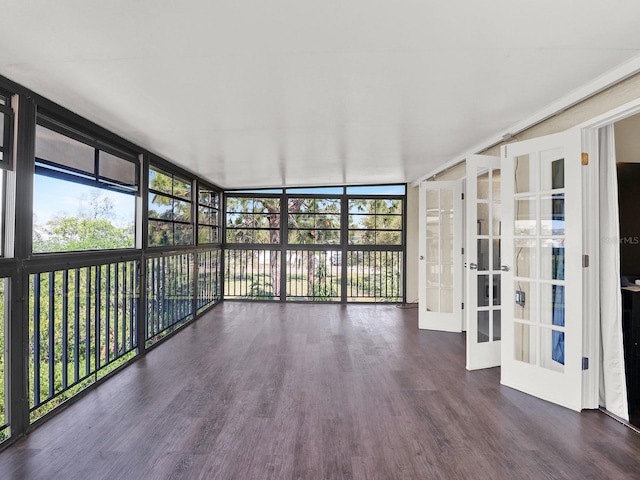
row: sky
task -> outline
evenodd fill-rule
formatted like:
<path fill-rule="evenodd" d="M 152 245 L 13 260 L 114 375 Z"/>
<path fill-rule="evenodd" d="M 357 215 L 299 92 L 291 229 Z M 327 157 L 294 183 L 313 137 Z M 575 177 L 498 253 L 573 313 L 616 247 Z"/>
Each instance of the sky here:
<path fill-rule="evenodd" d="M 115 223 L 120 226 L 131 224 L 134 220 L 135 205 L 133 196 L 57 179 L 42 175 L 35 175 L 34 192 L 34 225 L 44 225 L 55 216 L 76 216 L 84 209 L 89 208 L 89 200 L 93 191 L 98 191 L 100 195 L 110 199 L 114 207 Z M 348 187 L 347 192 L 351 194 L 392 195 L 404 195 L 404 186 L 372 186 L 370 187 Z M 342 193 L 342 187 L 323 187 L 315 188 L 288 189 L 289 193 L 308 193 L 333 195 Z M 251 190 L 255 192 L 267 193 L 271 191 L 259 190 Z M 274 194 L 282 190 L 273 190 Z"/>
<path fill-rule="evenodd" d="M 34 186 L 34 225 L 44 225 L 55 216 L 77 216 L 85 208 L 89 208 L 89 201 L 92 191 L 98 190 L 101 196 L 107 196 L 112 202 L 114 207 L 115 223 L 122 226 L 133 222 L 135 210 L 135 200 L 134 196 L 88 186 L 68 181 L 64 181 L 41 175 L 36 175 Z"/>

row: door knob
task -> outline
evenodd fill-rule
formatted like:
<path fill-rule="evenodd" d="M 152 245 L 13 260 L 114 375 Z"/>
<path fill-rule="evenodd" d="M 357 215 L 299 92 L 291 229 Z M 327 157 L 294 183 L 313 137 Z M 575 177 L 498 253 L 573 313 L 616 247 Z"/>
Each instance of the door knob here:
<path fill-rule="evenodd" d="M 420 260 L 424 260 L 424 256 L 422 255 L 420 255 L 419 258 Z"/>
<path fill-rule="evenodd" d="M 476 270 L 478 269 L 478 265 L 475 263 L 470 263 L 469 265 L 469 269 L 472 270 Z"/>
<path fill-rule="evenodd" d="M 506 265 L 502 265 L 500 269 L 502 269 L 500 270 L 506 272 L 510 271 L 510 267 Z"/>

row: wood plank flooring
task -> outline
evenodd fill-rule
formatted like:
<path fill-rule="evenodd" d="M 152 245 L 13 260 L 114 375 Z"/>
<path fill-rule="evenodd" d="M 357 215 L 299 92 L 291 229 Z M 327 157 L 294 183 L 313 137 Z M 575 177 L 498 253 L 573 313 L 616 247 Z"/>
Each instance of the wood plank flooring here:
<path fill-rule="evenodd" d="M 418 331 L 416 310 L 374 305 L 311 305 L 226 302 L 21 440 L 0 454 L 0 479 L 240 479 L 607 479 L 640 478 L 640 435 L 598 411 L 572 412 L 499 385 L 499 369 L 469 372 L 464 369 L 464 337 L 459 334 Z"/>

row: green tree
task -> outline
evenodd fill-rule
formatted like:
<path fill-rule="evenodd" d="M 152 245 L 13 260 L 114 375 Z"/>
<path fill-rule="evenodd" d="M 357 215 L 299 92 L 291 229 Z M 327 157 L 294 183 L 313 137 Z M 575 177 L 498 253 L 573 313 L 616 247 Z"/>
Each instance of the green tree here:
<path fill-rule="evenodd" d="M 286 214 L 288 218 L 289 244 L 312 244 L 339 243 L 339 215 L 340 209 L 338 200 L 298 197 L 300 198 L 289 197 L 284 213 L 279 198 L 246 197 L 227 197 L 227 211 L 231 212 L 227 218 L 227 243 L 279 244 L 281 241 L 280 234 L 281 218 Z M 270 285 L 258 285 L 262 294 L 265 287 L 270 286 L 274 297 L 279 297 L 281 293 L 280 268 L 279 257 L 271 254 L 270 263 Z M 308 260 L 310 256 L 305 256 L 309 289 L 313 290 L 316 279 L 314 262 Z M 244 271 L 246 266 L 241 264 L 238 265 L 240 272 Z"/>
<path fill-rule="evenodd" d="M 76 251 L 104 249 L 127 248 L 134 247 L 134 225 L 118 226 L 114 223 L 115 215 L 112 201 L 105 195 L 95 192 L 87 199 L 82 199 L 78 214 L 76 216 L 64 215 L 56 215 L 43 226 L 34 226 L 33 250 L 40 253 L 49 252 Z"/>

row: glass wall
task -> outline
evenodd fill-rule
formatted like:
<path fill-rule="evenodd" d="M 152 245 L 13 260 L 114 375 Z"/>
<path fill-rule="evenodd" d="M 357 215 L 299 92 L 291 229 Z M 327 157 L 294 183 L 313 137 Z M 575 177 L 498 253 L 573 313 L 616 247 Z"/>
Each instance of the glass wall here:
<path fill-rule="evenodd" d="M 281 190 L 229 192 L 226 198 L 225 298 L 299 301 L 364 302 L 404 302 L 404 227 L 405 185 L 390 186 L 303 188 Z"/>
<path fill-rule="evenodd" d="M 0 78 L 0 299 L 0 442 L 10 442 L 47 418 L 59 406 L 131 362 L 168 335 L 221 301 L 222 283 L 219 214 L 220 190 L 88 121 L 13 83 L 11 93 L 4 90 L 5 79 Z M 20 105 L 20 123 L 11 106 Z M 198 184 L 197 199 L 192 190 Z"/>

